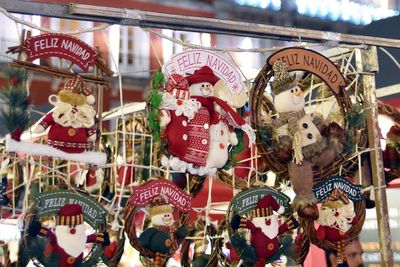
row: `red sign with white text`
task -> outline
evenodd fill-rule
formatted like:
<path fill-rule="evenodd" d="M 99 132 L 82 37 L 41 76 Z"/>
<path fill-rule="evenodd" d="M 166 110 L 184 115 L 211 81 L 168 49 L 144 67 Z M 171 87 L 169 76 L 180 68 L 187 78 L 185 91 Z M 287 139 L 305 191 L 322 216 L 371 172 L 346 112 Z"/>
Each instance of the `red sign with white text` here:
<path fill-rule="evenodd" d="M 174 184 L 166 180 L 155 180 L 147 183 L 141 186 L 133 187 L 133 194 L 129 200 L 132 205 L 141 207 L 145 206 L 151 202 L 155 197 L 162 195 L 167 198 L 169 203 L 179 210 L 183 212 L 187 212 L 191 211 L 192 207 L 192 197 L 187 193 L 182 190 Z"/>
<path fill-rule="evenodd" d="M 25 40 L 24 45 L 24 49 L 28 57 L 27 61 L 32 61 L 39 58 L 57 57 L 69 60 L 80 67 L 84 72 L 88 71 L 88 68 L 93 65 L 98 53 L 90 46 L 86 43 L 72 36 L 53 33 L 55 34 L 45 34 L 32 37 Z"/>

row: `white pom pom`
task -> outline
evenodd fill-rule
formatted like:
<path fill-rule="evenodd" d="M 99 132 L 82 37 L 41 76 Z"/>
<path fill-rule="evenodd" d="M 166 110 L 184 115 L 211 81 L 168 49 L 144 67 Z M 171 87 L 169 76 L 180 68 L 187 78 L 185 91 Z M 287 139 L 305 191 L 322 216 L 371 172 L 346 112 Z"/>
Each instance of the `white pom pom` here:
<path fill-rule="evenodd" d="M 86 98 L 86 100 L 87 104 L 92 105 L 95 103 L 95 97 L 92 95 L 88 95 Z"/>

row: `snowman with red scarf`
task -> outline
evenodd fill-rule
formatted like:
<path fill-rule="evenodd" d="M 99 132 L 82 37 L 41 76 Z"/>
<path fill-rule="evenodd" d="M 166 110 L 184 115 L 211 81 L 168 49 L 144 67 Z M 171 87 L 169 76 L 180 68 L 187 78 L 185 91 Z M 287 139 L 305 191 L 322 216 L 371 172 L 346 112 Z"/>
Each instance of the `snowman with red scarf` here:
<path fill-rule="evenodd" d="M 172 169 L 182 171 L 187 171 L 192 174 L 203 175 L 213 175 L 218 168 L 222 168 L 226 163 L 228 159 L 228 149 L 229 145 L 236 145 L 238 140 L 233 130 L 235 128 L 239 128 L 246 132 L 253 144 L 255 139 L 254 133 L 250 126 L 226 102 L 219 98 L 214 96 L 214 85 L 220 80 L 208 66 L 204 66 L 185 78 L 174 73 L 171 77 L 175 80 L 175 86 L 180 88 L 169 89 L 171 82 L 167 83 L 166 91 L 172 92 L 174 96 L 178 98 L 176 105 L 185 106 L 191 103 L 190 108 L 181 108 L 183 111 L 179 114 L 189 118 L 177 123 L 177 120 L 167 119 L 161 119 L 161 127 L 168 125 L 169 129 L 174 129 L 174 137 L 168 131 L 168 127 L 164 133 L 165 136 L 169 136 L 168 150 L 171 152 L 170 146 L 175 143 L 173 139 L 179 138 L 181 134 L 184 146 L 179 146 L 180 153 L 175 153 L 176 158 L 171 158 L 168 163 L 164 160 L 164 165 L 169 165 Z M 191 118 L 184 114 L 194 110 L 194 114 L 190 112 Z M 170 125 L 171 121 L 175 121 L 174 126 Z M 185 87 L 188 81 L 189 87 Z M 161 106 L 166 107 L 165 102 Z M 174 115 L 178 115 L 176 111 Z"/>

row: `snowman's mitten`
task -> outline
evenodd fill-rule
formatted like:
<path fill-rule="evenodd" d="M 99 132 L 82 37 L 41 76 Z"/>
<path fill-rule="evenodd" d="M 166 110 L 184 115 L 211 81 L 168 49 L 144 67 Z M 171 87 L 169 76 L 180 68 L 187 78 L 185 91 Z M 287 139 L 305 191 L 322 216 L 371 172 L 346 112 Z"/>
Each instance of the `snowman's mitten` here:
<path fill-rule="evenodd" d="M 312 189 L 313 185 L 313 174 L 312 163 L 307 160 L 303 160 L 302 164 L 297 164 L 293 162 L 288 162 L 288 172 L 293 189 L 296 195 L 296 198 L 293 204 L 295 206 L 300 206 L 299 208 L 305 207 L 307 205 L 314 202 Z"/>
<path fill-rule="evenodd" d="M 179 227 L 176 232 L 176 237 L 177 235 L 178 239 L 180 239 L 184 237 L 188 234 L 188 231 L 186 227 L 182 226 L 183 227 Z"/>
<path fill-rule="evenodd" d="M 103 239 L 102 246 L 105 247 L 110 245 L 110 238 L 108 232 L 103 232 Z"/>
<path fill-rule="evenodd" d="M 231 221 L 230 226 L 231 224 L 232 229 L 237 230 L 239 228 L 241 219 L 241 216 L 237 214 L 236 214 L 232 217 Z"/>

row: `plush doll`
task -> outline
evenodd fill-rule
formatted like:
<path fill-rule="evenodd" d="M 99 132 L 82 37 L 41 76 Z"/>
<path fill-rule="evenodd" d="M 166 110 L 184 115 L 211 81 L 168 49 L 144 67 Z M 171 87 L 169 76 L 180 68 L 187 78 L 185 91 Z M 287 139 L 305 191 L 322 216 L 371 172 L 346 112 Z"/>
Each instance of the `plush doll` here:
<path fill-rule="evenodd" d="M 253 219 L 251 220 L 241 217 L 235 213 L 231 221 L 231 227 L 235 230 L 239 228 L 249 229 L 251 234 L 251 244 L 250 246 L 245 243 L 240 244 L 239 251 L 255 251 L 256 259 L 257 259 L 253 266 L 256 267 L 264 267 L 266 263 L 272 260 L 277 260 L 291 242 L 286 239 L 280 241 L 279 237 L 286 232 L 298 227 L 298 222 L 292 217 L 282 224 L 280 226 L 277 213 L 284 213 L 284 207 L 279 205 L 275 199 L 270 195 L 266 195 L 258 201 L 256 209 L 252 211 Z M 231 240 L 232 245 L 239 244 L 236 240 L 232 239 Z M 244 257 L 243 253 L 239 253 L 242 259 Z"/>
<path fill-rule="evenodd" d="M 43 118 L 34 130 L 35 133 L 41 133 L 50 127 L 48 134 L 48 145 L 68 153 L 80 153 L 90 148 L 89 141 L 93 143 L 96 139 L 95 118 L 96 112 L 93 106 L 95 99 L 88 88 L 87 88 L 83 79 L 78 77 L 67 81 L 57 95 L 51 95 L 48 100 L 55 108 Z"/>
<path fill-rule="evenodd" d="M 151 218 L 152 227 L 146 229 L 140 234 L 139 239 L 141 246 L 156 254 L 156 256 L 154 260 L 156 264 L 162 264 L 164 255 L 177 250 L 178 246 L 178 240 L 184 238 L 187 233 L 187 229 L 174 220 L 172 206 L 165 201 L 162 197 L 156 197 L 150 205 L 149 214 Z"/>
<path fill-rule="evenodd" d="M 58 211 L 57 224 L 54 232 L 42 226 L 40 222 L 34 220 L 30 225 L 28 231 L 30 236 L 35 237 L 38 235 L 49 238 L 50 242 L 49 247 L 46 248 L 45 253 L 55 253 L 58 257 L 60 267 L 69 267 L 78 266 L 82 263 L 83 257 L 83 253 L 86 248 L 86 243 L 97 243 L 103 246 L 109 246 L 109 237 L 107 232 L 92 234 L 88 236 L 86 234 L 86 227 L 84 223 L 84 219 L 81 206 L 77 204 L 66 204 Z"/>
<path fill-rule="evenodd" d="M 203 176 L 213 174 L 217 169 L 224 166 L 228 158 L 228 146 L 237 144 L 237 138 L 232 128 L 240 128 L 250 135 L 252 141 L 254 141 L 254 134 L 249 126 L 245 122 L 225 101 L 213 96 L 213 86 L 219 79 L 212 71 L 209 67 L 203 67 L 191 75 L 186 78 L 177 74 L 172 74 L 167 82 L 162 102 L 160 106 L 161 112 L 160 126 L 163 132 L 161 137 L 167 140 L 168 146 L 168 151 L 173 157 L 163 159 L 163 165 L 168 166 L 177 171 L 187 171 L 192 174 Z"/>
<path fill-rule="evenodd" d="M 335 157 L 342 152 L 344 143 L 344 131 L 337 123 L 332 123 L 328 126 L 324 125 L 323 120 L 319 114 L 306 114 L 304 109 L 305 105 L 304 95 L 297 83 L 294 76 L 290 76 L 287 70 L 287 64 L 279 60 L 273 64 L 274 75 L 274 79 L 271 83 L 271 89 L 274 96 L 273 101 L 274 107 L 277 113 L 277 117 L 267 119 L 267 125 L 272 130 L 273 144 L 274 149 L 281 160 L 287 162 L 289 176 L 296 196 L 293 202 L 294 207 L 300 216 L 316 219 L 318 216 L 318 210 L 316 206 L 316 200 L 312 192 L 313 180 L 313 167 L 325 167 L 332 163 Z"/>
<path fill-rule="evenodd" d="M 354 209 L 354 205 L 352 201 L 339 189 L 336 189 L 332 191 L 331 195 L 324 200 L 322 204 L 319 217 L 317 221 L 319 225 L 317 232 L 317 236 L 318 240 L 327 240 L 334 243 L 337 246 L 338 256 L 343 258 L 344 246 L 345 248 L 344 240 L 348 238 L 347 232 L 352 226 L 358 222 L 358 218 L 355 213 Z"/>
<path fill-rule="evenodd" d="M 78 186 L 83 186 L 84 188 L 87 192 L 92 193 L 98 191 L 101 187 L 102 183 L 104 179 L 104 170 L 95 166 L 91 165 L 88 170 L 83 170 L 80 176 L 80 178 L 78 182 Z"/>

